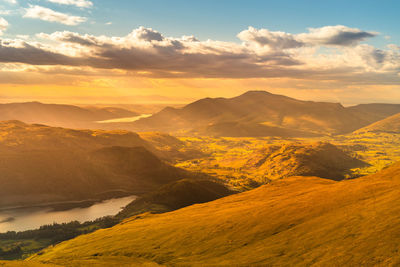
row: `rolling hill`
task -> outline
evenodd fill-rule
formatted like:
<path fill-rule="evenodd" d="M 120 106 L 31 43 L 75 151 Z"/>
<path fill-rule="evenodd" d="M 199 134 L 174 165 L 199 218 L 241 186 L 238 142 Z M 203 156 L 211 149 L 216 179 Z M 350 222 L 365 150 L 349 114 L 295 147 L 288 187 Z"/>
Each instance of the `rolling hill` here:
<path fill-rule="evenodd" d="M 369 165 L 358 159 L 352 157 L 332 144 L 323 142 L 309 144 L 293 143 L 278 145 L 271 145 L 257 151 L 243 167 L 251 173 L 262 173 L 267 178 L 272 180 L 284 178 L 292 176 L 315 176 L 328 179 L 339 180 L 343 179 L 349 173 L 350 169 Z"/>
<path fill-rule="evenodd" d="M 134 133 L 126 131 L 109 131 L 75 130 L 37 125 L 31 125 L 16 121 L 0 122 L 0 207 L 24 205 L 30 205 L 53 202 L 75 201 L 93 199 L 102 199 L 114 196 L 145 193 L 153 190 L 165 184 L 184 178 L 189 178 L 197 176 L 186 171 L 170 166 L 156 156 L 157 151 L 154 147 Z"/>
<path fill-rule="evenodd" d="M 127 218 L 142 213 L 148 212 L 157 213 L 161 213 L 178 209 L 194 204 L 207 202 L 227 196 L 234 193 L 222 184 L 218 182 L 207 179 L 183 179 L 163 186 L 155 191 L 138 198 L 124 208 L 117 216 L 119 218 Z"/>
<path fill-rule="evenodd" d="M 166 108 L 150 117 L 138 120 L 131 125 L 132 129 L 139 131 L 157 131 L 217 136 L 259 136 L 304 137 L 320 135 L 348 133 L 367 125 L 386 116 L 392 115 L 394 111 L 400 110 L 400 105 L 363 105 L 347 108 L 338 103 L 303 101 L 280 95 L 271 94 L 265 91 L 250 91 L 237 97 L 229 98 L 205 98 L 180 108 Z"/>
<path fill-rule="evenodd" d="M 398 113 L 400 113 L 400 104 L 375 103 L 372 103 L 368 104 L 361 104 L 349 107 L 347 108 L 353 112 L 358 113 L 360 117 L 362 116 L 367 117 L 372 121 L 378 121 Z"/>
<path fill-rule="evenodd" d="M 189 144 L 184 142 L 180 140 L 176 137 L 169 134 L 158 132 L 141 132 L 137 134 L 141 137 L 141 138 L 149 143 L 157 149 L 158 156 L 162 157 L 166 161 L 175 163 L 176 161 L 183 160 L 187 160 L 197 158 L 201 158 L 207 155 Z"/>
<path fill-rule="evenodd" d="M 28 123 L 36 123 L 69 128 L 99 128 L 99 125 L 95 122 L 125 117 L 132 117 L 140 115 L 134 112 L 120 108 L 110 107 L 99 108 L 93 107 L 80 107 L 71 105 L 53 104 L 45 104 L 38 102 L 27 102 L 23 103 L 16 103 L 0 104 L 0 121 L 13 120 L 19 120 Z"/>
<path fill-rule="evenodd" d="M 368 132 L 381 133 L 400 133 L 400 113 L 394 115 L 376 122 L 360 129 L 354 132 L 357 133 L 364 133 Z"/>
<path fill-rule="evenodd" d="M 162 214 L 144 214 L 133 217 L 111 228 L 100 230 L 48 248 L 28 260 L 33 263 L 38 262 L 74 266 L 107 264 L 111 266 L 140 265 L 138 264 L 201 266 L 215 265 L 222 266 L 247 266 L 252 265 L 275 266 L 307 266 L 311 265 L 324 266 L 330 265 L 341 266 L 395 266 L 400 264 L 399 250 L 400 246 L 400 162 L 374 175 L 339 182 L 313 177 L 294 177 L 276 181 L 253 190 L 205 203 Z"/>

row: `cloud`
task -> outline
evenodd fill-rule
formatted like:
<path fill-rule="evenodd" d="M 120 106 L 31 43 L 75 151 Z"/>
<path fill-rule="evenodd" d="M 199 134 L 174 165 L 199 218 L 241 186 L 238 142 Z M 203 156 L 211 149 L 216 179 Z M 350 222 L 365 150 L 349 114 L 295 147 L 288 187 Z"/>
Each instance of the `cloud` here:
<path fill-rule="evenodd" d="M 27 40 L 31 37 L 28 35 L 16 35 L 17 38 L 25 40 Z"/>
<path fill-rule="evenodd" d="M 0 62 L 7 63 L 24 63 L 34 65 L 64 65 L 68 66 L 81 65 L 80 60 L 76 58 L 71 57 L 61 54 L 47 50 L 42 47 L 33 45 L 21 40 L 1 40 L 0 45 Z"/>
<path fill-rule="evenodd" d="M 53 3 L 54 3 L 66 5 L 72 5 L 83 8 L 89 8 L 93 6 L 93 3 L 91 1 L 85 0 L 46 0 Z"/>
<path fill-rule="evenodd" d="M 29 18 L 33 18 L 51 22 L 55 22 L 71 26 L 74 26 L 86 21 L 87 19 L 88 18 L 78 16 L 74 16 L 55 11 L 51 9 L 35 5 L 26 9 L 26 14 L 22 17 Z"/>
<path fill-rule="evenodd" d="M 7 31 L 7 29 L 9 25 L 9 24 L 4 18 L 0 17 L 0 34 L 1 36 L 6 29 Z"/>
<path fill-rule="evenodd" d="M 371 32 L 363 31 L 359 29 L 355 28 L 351 28 L 341 25 L 334 26 L 327 26 L 319 28 L 309 28 L 309 33 L 305 33 L 297 35 L 297 38 L 302 41 L 309 44 L 320 45 L 348 46 L 354 45 L 360 42 L 365 40 L 366 38 L 370 38 L 375 36 L 378 34 L 375 32 Z"/>
<path fill-rule="evenodd" d="M 98 44 L 96 43 L 101 43 L 99 38 L 91 35 L 87 35 L 87 34 L 83 35 L 76 33 L 68 31 L 65 31 L 61 32 L 56 32 L 52 34 L 48 34 L 42 33 L 35 35 L 38 37 L 43 39 L 47 39 L 55 41 L 70 43 L 78 44 L 84 46 L 95 46 Z"/>
<path fill-rule="evenodd" d="M 301 47 L 306 45 L 309 46 L 349 46 L 356 45 L 360 42 L 368 38 L 376 36 L 378 33 L 365 31 L 355 28 L 351 28 L 340 25 L 334 26 L 327 26 L 319 28 L 309 28 L 307 33 L 293 34 L 277 31 L 270 31 L 266 29 L 257 29 L 250 27 L 246 30 L 243 31 L 238 34 L 238 38 L 250 44 L 254 43 L 260 46 L 267 46 L 272 49 L 288 49 Z"/>
<path fill-rule="evenodd" d="M 86 35 L 65 31 L 51 34 L 40 34 L 39 37 L 70 44 L 72 46 L 79 46 L 79 51 L 89 58 L 90 66 L 97 68 L 114 69 L 121 69 L 137 71 L 145 71 L 155 76 L 172 77 L 176 76 L 195 77 L 216 77 L 220 76 L 235 77 L 258 76 L 270 69 L 266 64 L 288 66 L 299 63 L 282 52 L 274 52 L 269 54 L 257 55 L 244 46 L 225 42 L 213 41 L 200 42 L 193 36 L 185 36 L 181 38 L 167 38 L 160 33 L 150 28 L 139 27 L 124 37 L 113 37 Z"/>
<path fill-rule="evenodd" d="M 343 32 L 365 32 L 342 26 L 326 26 L 319 30 L 296 34 L 270 31 L 266 29 L 257 30 L 251 27 L 237 35 L 244 43 L 213 41 L 215 40 L 199 41 L 195 36 L 168 37 L 151 28 L 140 27 L 124 36 L 99 36 L 66 31 L 48 34 L 42 33 L 36 36 L 45 40 L 41 43 L 37 43 L 20 40 L 2 41 L 0 48 L 0 62 L 16 62 L 34 65 L 82 66 L 104 71 L 120 70 L 133 76 L 175 78 L 271 78 L 284 77 L 288 78 L 331 81 L 338 80 L 354 83 L 382 82 L 399 84 L 400 80 L 400 51 L 396 45 L 391 45 L 384 49 L 379 49 L 367 44 L 358 44 L 367 36 L 361 34 L 355 35 L 343 34 Z"/>
<path fill-rule="evenodd" d="M 4 0 L 4 1 L 9 3 L 12 4 L 17 4 L 17 0 Z"/>
<path fill-rule="evenodd" d="M 150 28 L 147 28 L 141 27 L 139 28 L 134 30 L 130 35 L 134 38 L 136 38 L 140 40 L 151 41 L 163 41 L 164 39 L 164 37 L 158 32 Z"/>
<path fill-rule="evenodd" d="M 248 29 L 241 32 L 237 35 L 238 38 L 246 42 L 255 43 L 261 46 L 267 46 L 273 49 L 286 49 L 300 47 L 304 45 L 304 42 L 298 41 L 294 35 L 283 32 L 278 31 L 272 32 L 266 29 L 260 29 L 260 30 L 250 27 Z"/>

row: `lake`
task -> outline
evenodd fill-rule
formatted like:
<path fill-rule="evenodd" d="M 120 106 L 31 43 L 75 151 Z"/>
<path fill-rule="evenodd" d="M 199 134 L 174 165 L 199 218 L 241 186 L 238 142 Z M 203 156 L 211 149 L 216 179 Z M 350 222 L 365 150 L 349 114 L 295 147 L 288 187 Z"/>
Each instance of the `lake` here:
<path fill-rule="evenodd" d="M 124 207 L 136 198 L 136 196 L 127 196 L 129 197 L 118 198 L 106 200 L 85 208 L 78 208 L 62 211 L 55 211 L 50 208 L 29 208 L 1 211 L 0 212 L 0 232 L 15 231 L 21 231 L 33 229 L 36 229 L 43 225 L 55 223 L 64 223 L 72 221 L 78 221 L 80 222 L 91 221 L 104 216 L 115 215 Z"/>
<path fill-rule="evenodd" d="M 97 123 L 117 123 L 130 122 L 134 122 L 143 118 L 146 118 L 152 116 L 152 114 L 141 114 L 141 115 L 133 117 L 128 117 L 112 119 L 109 120 L 97 121 Z"/>

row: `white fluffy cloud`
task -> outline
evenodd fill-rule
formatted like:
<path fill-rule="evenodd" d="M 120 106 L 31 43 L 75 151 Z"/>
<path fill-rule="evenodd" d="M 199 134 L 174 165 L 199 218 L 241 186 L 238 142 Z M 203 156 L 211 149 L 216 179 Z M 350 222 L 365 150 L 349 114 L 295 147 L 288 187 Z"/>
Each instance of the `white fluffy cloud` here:
<path fill-rule="evenodd" d="M 7 29 L 9 25 L 9 23 L 4 18 L 0 17 L 0 34 L 1 36 L 6 29 L 7 31 Z"/>
<path fill-rule="evenodd" d="M 23 17 L 28 18 L 33 18 L 51 22 L 55 22 L 67 25 L 74 26 L 86 21 L 87 20 L 85 17 L 75 16 L 55 11 L 51 9 L 43 7 L 37 5 L 33 5 L 26 9 L 26 12 Z"/>
<path fill-rule="evenodd" d="M 46 0 L 53 3 L 54 3 L 66 5 L 72 5 L 83 8 L 89 8 L 93 6 L 93 3 L 91 1 L 85 0 Z"/>
<path fill-rule="evenodd" d="M 390 84 L 398 84 L 400 80 L 400 50 L 395 44 L 383 49 L 378 49 L 370 45 L 359 43 L 368 37 L 372 37 L 377 34 L 343 26 L 327 26 L 299 34 L 295 34 L 250 28 L 238 34 L 243 43 L 226 42 L 209 40 L 200 42 L 193 36 L 184 36 L 179 38 L 167 37 L 161 33 L 150 28 L 139 27 L 125 36 L 119 37 L 89 35 L 66 31 L 49 34 L 42 33 L 36 36 L 52 42 L 37 43 L 25 41 L 2 41 L 0 48 L 0 63 L 17 62 L 35 65 L 86 66 L 96 69 L 111 70 L 119 69 L 135 75 L 158 77 L 236 78 L 259 78 L 282 77 L 301 79 L 330 80 L 342 80 L 365 83 L 383 81 Z"/>
<path fill-rule="evenodd" d="M 270 31 L 266 29 L 260 29 L 260 30 L 250 27 L 246 30 L 241 32 L 236 36 L 240 39 L 246 42 L 253 43 L 257 44 L 261 46 L 267 46 L 273 49 L 286 49 L 299 47 L 304 45 L 302 41 L 296 40 L 295 36 L 291 34 L 283 32 L 277 31 Z"/>
<path fill-rule="evenodd" d="M 11 4 L 17 4 L 17 0 L 3 0 Z"/>
<path fill-rule="evenodd" d="M 349 46 L 356 45 L 367 38 L 373 37 L 378 34 L 375 32 L 368 32 L 355 28 L 351 28 L 341 25 L 337 25 L 335 26 L 327 26 L 319 28 L 309 28 L 307 33 L 293 34 L 277 31 L 273 32 L 266 29 L 257 29 L 250 27 L 246 30 L 243 31 L 238 34 L 238 38 L 250 44 L 254 43 L 260 46 L 267 46 L 273 49 L 284 49 L 297 48 L 303 46 Z"/>
<path fill-rule="evenodd" d="M 355 45 L 367 38 L 373 37 L 378 34 L 375 32 L 371 32 L 363 31 L 359 29 L 355 28 L 351 28 L 341 25 L 337 25 L 335 26 L 327 26 L 319 28 L 309 28 L 309 33 L 305 33 L 297 35 L 298 39 L 306 43 L 318 45 L 323 45 L 346 46 Z"/>

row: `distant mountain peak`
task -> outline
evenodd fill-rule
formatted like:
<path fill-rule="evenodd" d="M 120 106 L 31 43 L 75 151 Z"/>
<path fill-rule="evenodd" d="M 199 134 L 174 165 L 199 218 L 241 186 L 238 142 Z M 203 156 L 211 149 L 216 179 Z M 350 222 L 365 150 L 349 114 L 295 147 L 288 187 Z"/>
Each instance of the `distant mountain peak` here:
<path fill-rule="evenodd" d="M 239 96 L 239 97 L 244 96 L 258 96 L 262 95 L 266 96 L 269 95 L 267 96 L 276 95 L 274 94 L 273 94 L 267 91 L 263 90 L 251 90 L 249 91 L 248 91 Z"/>
<path fill-rule="evenodd" d="M 250 90 L 244 93 L 245 94 L 273 94 L 265 90 Z"/>

